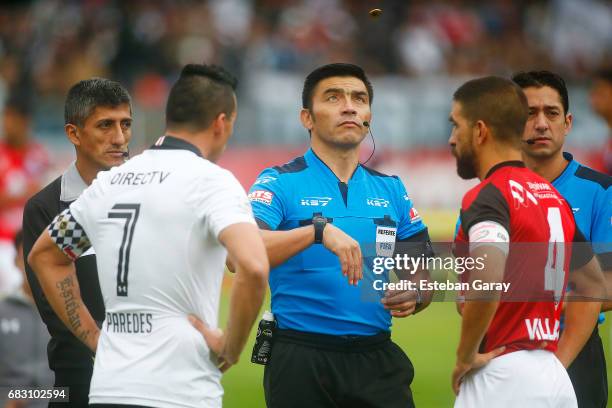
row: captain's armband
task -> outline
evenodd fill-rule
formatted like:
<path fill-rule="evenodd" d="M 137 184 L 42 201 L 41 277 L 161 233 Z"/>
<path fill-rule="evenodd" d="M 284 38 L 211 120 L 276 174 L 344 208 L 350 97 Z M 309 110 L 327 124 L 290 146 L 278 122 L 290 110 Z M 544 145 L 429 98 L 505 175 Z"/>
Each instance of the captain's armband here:
<path fill-rule="evenodd" d="M 76 220 L 69 210 L 71 209 L 66 209 L 55 217 L 48 227 L 48 232 L 52 240 L 54 241 L 61 251 L 74 261 L 78 258 L 92 246 L 82 226 Z"/>

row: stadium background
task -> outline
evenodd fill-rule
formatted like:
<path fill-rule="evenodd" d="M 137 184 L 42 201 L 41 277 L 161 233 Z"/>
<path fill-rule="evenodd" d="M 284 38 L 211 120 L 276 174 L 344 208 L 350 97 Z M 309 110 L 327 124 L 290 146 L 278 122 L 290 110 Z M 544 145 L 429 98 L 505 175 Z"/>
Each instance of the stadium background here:
<path fill-rule="evenodd" d="M 303 76 L 317 65 L 344 60 L 363 65 L 375 88 L 372 127 L 377 149 L 369 165 L 402 178 L 436 241 L 451 239 L 461 195 L 471 184 L 456 177 L 454 162 L 446 145 L 450 130 L 447 119 L 452 91 L 465 79 L 486 74 L 508 75 L 516 70 L 551 69 L 563 74 L 570 88 L 570 108 L 576 120 L 567 147 L 582 161 L 595 164 L 608 133 L 605 123 L 593 114 L 587 97 L 593 70 L 612 61 L 612 2 L 600 0 L 558 0 L 430 1 L 300 0 L 118 1 L 102 0 L 64 1 L 55 0 L 11 1 L 0 4 L 0 101 L 15 92 L 31 100 L 33 111 L 32 134 L 51 151 L 52 168 L 43 184 L 57 176 L 73 157 L 72 147 L 63 135 L 63 102 L 68 88 L 76 81 L 96 75 L 118 80 L 129 88 L 134 100 L 134 124 L 131 151 L 135 155 L 163 133 L 163 109 L 167 92 L 183 64 L 193 62 L 219 63 L 239 76 L 239 113 L 235 134 L 220 164 L 234 172 L 246 189 L 265 166 L 280 164 L 303 152 L 309 140 L 298 119 Z M 439 301 L 422 314 L 395 322 L 393 336 L 413 360 L 416 372 L 413 390 L 417 404 L 422 407 L 449 406 L 453 398 L 449 383 L 460 322 L 451 301 Z M 244 352 L 241 362 L 224 377 L 226 407 L 263 407 L 262 368 L 249 363 L 249 351 Z M 370 155 L 373 145 L 367 138 L 361 154 L 364 160 Z M 608 321 L 601 328 L 607 350 L 610 346 Z M 369 8 L 383 8 L 383 14 L 375 19 L 368 15 Z M 226 295 L 221 309 L 226 313 Z"/>

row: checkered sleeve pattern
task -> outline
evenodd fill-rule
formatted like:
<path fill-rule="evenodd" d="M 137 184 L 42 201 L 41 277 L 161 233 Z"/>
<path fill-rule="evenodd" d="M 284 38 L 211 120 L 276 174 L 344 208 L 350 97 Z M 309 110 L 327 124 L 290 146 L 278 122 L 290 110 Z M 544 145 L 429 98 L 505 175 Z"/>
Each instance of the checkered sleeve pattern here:
<path fill-rule="evenodd" d="M 49 235 L 56 244 L 68 257 L 74 261 L 91 247 L 90 241 L 81 225 L 75 219 L 68 208 L 58 215 L 57 215 L 48 228 Z"/>

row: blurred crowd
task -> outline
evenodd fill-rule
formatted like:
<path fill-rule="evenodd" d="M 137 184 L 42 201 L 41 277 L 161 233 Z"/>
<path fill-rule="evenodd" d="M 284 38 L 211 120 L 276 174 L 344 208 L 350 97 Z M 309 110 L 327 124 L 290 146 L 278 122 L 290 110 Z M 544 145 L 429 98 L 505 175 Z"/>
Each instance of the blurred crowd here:
<path fill-rule="evenodd" d="M 604 0 L 497 0 L 484 2 L 453 0 L 370 0 L 177 0 L 78 0 L 6 0 L 0 7 L 0 81 L 6 89 L 17 87 L 39 97 L 63 96 L 70 85 L 80 79 L 94 75 L 109 76 L 129 85 L 138 101 L 155 106 L 163 103 L 168 83 L 184 63 L 217 61 L 242 77 L 258 70 L 302 72 L 322 63 L 344 60 L 362 65 L 370 75 L 399 75 L 417 77 L 432 75 L 474 75 L 486 73 L 507 74 L 514 70 L 533 67 L 555 68 L 569 79 L 581 79 L 612 57 L 612 5 Z M 379 18 L 369 17 L 368 9 L 379 7 L 384 11 Z"/>

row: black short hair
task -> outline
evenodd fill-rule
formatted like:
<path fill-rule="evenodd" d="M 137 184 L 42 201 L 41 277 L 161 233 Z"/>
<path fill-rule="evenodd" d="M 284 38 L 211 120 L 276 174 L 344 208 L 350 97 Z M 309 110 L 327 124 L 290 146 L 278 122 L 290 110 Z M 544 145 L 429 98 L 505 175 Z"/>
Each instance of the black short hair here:
<path fill-rule="evenodd" d="M 547 86 L 557 91 L 559 95 L 565 114 L 569 113 L 569 99 L 567 87 L 565 82 L 561 76 L 553 72 L 545 70 L 541 70 L 539 71 L 524 71 L 516 73 L 512 76 L 512 80 L 523 89 L 531 87 L 540 88 Z"/>
<path fill-rule="evenodd" d="M 23 245 L 23 231 L 21 230 L 19 230 L 15 235 L 13 239 L 14 248 L 17 250 Z"/>
<path fill-rule="evenodd" d="M 72 124 L 82 127 L 87 119 L 98 106 L 111 107 L 116 107 L 123 104 L 128 104 L 131 112 L 132 108 L 131 103 L 131 98 L 127 90 L 118 82 L 103 78 L 95 77 L 89 79 L 80 81 L 71 87 L 68 93 L 65 104 L 65 124 Z"/>
<path fill-rule="evenodd" d="M 302 107 L 305 109 L 312 109 L 312 99 L 314 90 L 318 83 L 323 80 L 330 77 L 354 77 L 360 79 L 364 84 L 368 92 L 370 106 L 372 103 L 374 95 L 373 88 L 363 69 L 356 65 L 348 63 L 331 63 L 317 68 L 308 75 L 305 80 L 302 93 Z"/>
<path fill-rule="evenodd" d="M 235 101 L 235 92 L 238 82 L 236 78 L 220 66 L 212 65 L 188 64 L 183 69 L 177 82 L 173 85 L 168 98 L 166 109 L 166 128 L 186 128 L 192 130 L 199 130 L 207 128 L 220 113 L 224 113 L 229 116 L 236 110 Z"/>
<path fill-rule="evenodd" d="M 608 82 L 612 85 L 612 66 L 608 67 L 605 67 L 600 69 L 595 72 L 594 78 L 598 80 L 602 80 Z"/>
<path fill-rule="evenodd" d="M 468 81 L 455 91 L 453 99 L 461 105 L 463 115 L 472 123 L 481 120 L 491 129 L 495 138 L 501 141 L 516 145 L 520 144 L 528 116 L 528 104 L 525 94 L 517 84 L 505 78 L 493 76 L 489 76 Z"/>

